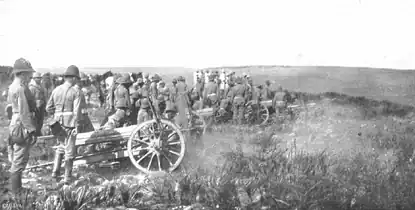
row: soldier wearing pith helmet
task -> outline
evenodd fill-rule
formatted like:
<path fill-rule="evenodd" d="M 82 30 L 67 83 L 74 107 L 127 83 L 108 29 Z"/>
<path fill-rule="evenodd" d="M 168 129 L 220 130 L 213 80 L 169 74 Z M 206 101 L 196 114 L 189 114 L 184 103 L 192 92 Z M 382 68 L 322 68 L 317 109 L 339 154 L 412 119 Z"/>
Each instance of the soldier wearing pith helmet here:
<path fill-rule="evenodd" d="M 13 68 L 14 79 L 8 90 L 8 99 L 7 97 L 8 104 L 11 104 L 12 114 L 9 126 L 8 148 L 9 156 L 9 160 L 11 163 L 10 175 L 11 189 L 13 193 L 19 193 L 22 188 L 22 173 L 26 167 L 28 162 L 30 146 L 36 142 L 36 123 L 34 114 L 36 107 L 34 98 L 27 85 L 32 77 L 34 71 L 30 62 L 23 58 L 21 58 L 15 61 Z"/>
<path fill-rule="evenodd" d="M 53 115 L 53 119 L 49 124 L 51 127 L 52 133 L 57 137 L 59 144 L 58 148 L 55 154 L 55 159 L 52 174 L 52 178 L 58 178 L 60 175 L 60 167 L 63 158 L 65 158 L 65 172 L 64 179 L 65 183 L 69 183 L 71 181 L 72 175 L 73 162 L 76 155 L 76 148 L 75 146 L 76 134 L 81 131 L 82 111 L 86 106 L 81 90 L 74 85 L 80 80 L 80 75 L 79 68 L 74 65 L 70 65 L 66 70 L 64 74 L 64 83 L 54 89 L 48 102 L 46 108 L 47 112 L 51 115 Z"/>
<path fill-rule="evenodd" d="M 41 132 L 45 115 L 45 109 L 47 100 L 46 96 L 46 92 L 45 88 L 41 85 L 42 75 L 40 72 L 35 72 L 33 75 L 32 80 L 29 85 L 29 88 L 34 97 L 36 105 L 36 111 L 37 115 L 36 119 L 37 129 L 36 134 L 37 136 L 41 136 Z"/>
<path fill-rule="evenodd" d="M 127 72 L 117 79 L 118 86 L 116 88 L 113 93 L 113 98 L 111 102 L 110 100 L 111 106 L 115 108 L 115 114 L 118 113 L 125 113 L 123 114 L 118 114 L 120 119 L 120 120 L 117 125 L 122 126 L 125 121 L 131 110 L 131 103 L 129 90 L 129 86 L 131 86 L 133 82 L 130 77 L 130 76 Z"/>

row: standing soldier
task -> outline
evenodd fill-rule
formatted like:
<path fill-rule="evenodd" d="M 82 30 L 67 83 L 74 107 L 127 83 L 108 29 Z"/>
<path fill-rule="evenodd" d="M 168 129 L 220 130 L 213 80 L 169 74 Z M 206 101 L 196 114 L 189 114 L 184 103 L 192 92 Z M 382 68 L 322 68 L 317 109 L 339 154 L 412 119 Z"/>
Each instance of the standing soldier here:
<path fill-rule="evenodd" d="M 166 111 L 165 109 L 167 119 L 172 120 L 175 116 L 177 112 L 175 104 L 176 95 L 176 91 L 177 79 L 175 78 L 174 77 L 172 81 L 172 85 L 173 86 L 169 87 L 169 94 L 168 101 L 166 101 Z"/>
<path fill-rule="evenodd" d="M 88 114 L 87 106 L 88 104 L 87 99 L 88 101 L 88 96 L 86 95 L 91 94 L 87 91 L 90 91 L 90 87 L 88 90 L 88 85 L 86 82 L 88 78 L 87 75 L 82 72 L 80 74 L 80 80 L 76 83 L 74 87 L 81 91 L 82 96 L 81 99 L 81 104 L 85 104 L 86 105 L 82 110 L 82 118 L 78 121 L 80 122 L 79 131 L 77 132 L 82 133 L 87 132 L 94 131 L 94 128 Z"/>
<path fill-rule="evenodd" d="M 227 87 L 226 74 L 225 69 L 222 69 L 219 78 L 221 82 L 219 89 L 220 87 L 220 97 L 223 98 L 225 97 L 225 89 L 227 88 L 226 85 Z"/>
<path fill-rule="evenodd" d="M 117 127 L 121 127 L 128 121 L 127 118 L 128 118 L 131 107 L 130 100 L 129 87 L 132 83 L 130 76 L 127 72 L 117 79 L 117 81 L 118 85 L 114 91 L 113 101 L 109 102 L 113 104 L 111 106 L 115 108 L 115 112 L 114 115 L 117 116 L 116 119 L 117 123 Z"/>
<path fill-rule="evenodd" d="M 137 124 L 137 118 L 138 108 L 136 107 L 136 103 L 139 98 L 139 91 L 143 85 L 143 79 L 141 78 L 137 78 L 137 81 L 133 84 L 131 85 L 130 90 L 130 94 L 131 110 L 131 116 L 130 118 L 133 125 Z"/>
<path fill-rule="evenodd" d="M 196 89 L 194 89 L 196 96 L 197 94 L 197 100 L 201 100 L 201 99 L 203 96 L 203 92 L 205 84 L 203 83 L 201 78 L 198 78 L 194 88 Z"/>
<path fill-rule="evenodd" d="M 248 94 L 247 93 L 247 88 L 243 83 L 243 78 L 239 77 L 235 79 L 236 85 L 232 88 L 230 98 L 233 105 L 233 118 L 234 124 L 238 124 L 238 125 L 242 124 L 244 117 L 244 109 Z"/>
<path fill-rule="evenodd" d="M 8 90 L 8 104 L 11 104 L 12 114 L 11 120 L 9 126 L 9 140 L 8 144 L 9 160 L 11 163 L 11 168 L 10 170 L 11 174 L 10 179 L 12 192 L 16 194 L 19 193 L 22 188 L 22 173 L 26 167 L 29 159 L 29 154 L 30 146 L 36 142 L 36 123 L 34 114 L 36 107 L 34 98 L 26 84 L 29 82 L 34 71 L 30 62 L 22 58 L 15 61 L 13 69 L 14 79 Z"/>
<path fill-rule="evenodd" d="M 42 85 L 45 91 L 45 95 L 46 101 L 48 100 L 50 96 L 52 91 L 53 91 L 52 82 L 51 74 L 49 72 L 44 74 L 43 73 L 42 84 Z"/>
<path fill-rule="evenodd" d="M 137 100 L 135 106 L 136 104 L 137 109 L 139 109 L 137 117 L 137 124 L 139 124 L 148 120 L 150 120 L 151 116 L 151 110 L 148 98 L 149 96 L 149 92 L 148 87 L 149 86 L 145 85 L 137 91 L 139 99 Z"/>
<path fill-rule="evenodd" d="M 65 156 L 65 171 L 64 182 L 69 183 L 71 179 L 72 175 L 73 162 L 76 154 L 75 143 L 76 139 L 76 135 L 80 130 L 82 115 L 82 110 L 86 108 L 86 104 L 82 101 L 83 94 L 75 85 L 80 78 L 79 70 L 77 66 L 71 65 L 66 70 L 64 74 L 64 83 L 54 89 L 48 102 L 46 108 L 47 112 L 53 116 L 53 122 L 50 124 L 53 134 L 58 137 L 59 146 L 55 154 L 55 159 L 52 174 L 53 179 L 60 176 L 60 169 L 63 156 Z"/>
<path fill-rule="evenodd" d="M 40 72 L 37 72 L 33 74 L 33 81 L 29 84 L 29 88 L 31 92 L 34 97 L 36 105 L 36 123 L 37 127 L 36 132 L 36 136 L 42 136 L 41 132 L 43 125 L 44 118 L 46 110 L 45 110 L 47 101 L 45 94 L 45 90 L 42 86 L 41 84 L 42 76 Z"/>
<path fill-rule="evenodd" d="M 185 79 L 183 76 L 179 76 L 177 80 L 178 82 L 175 88 L 175 93 L 174 91 L 175 96 L 176 96 L 174 100 L 177 111 L 179 113 L 178 120 L 177 120 L 179 125 L 186 129 L 188 126 L 188 121 L 187 114 L 189 102 L 188 93 L 188 88 L 186 82 L 185 84 Z"/>
<path fill-rule="evenodd" d="M 283 90 L 282 86 L 280 84 L 274 96 L 272 103 L 272 107 L 274 108 L 277 115 L 277 116 L 283 112 L 287 106 L 287 95 Z"/>
<path fill-rule="evenodd" d="M 143 80 L 145 84 L 150 84 L 151 80 L 150 82 L 149 75 L 149 73 L 144 73 L 144 76 Z"/>
<path fill-rule="evenodd" d="M 210 73 L 209 70 L 205 70 L 204 78 L 204 82 L 206 85 L 209 81 L 209 77 Z"/>
<path fill-rule="evenodd" d="M 214 75 L 210 75 L 209 80 L 203 93 L 203 98 L 205 103 L 204 106 L 207 107 L 211 108 L 212 106 L 216 105 L 218 101 L 219 89 L 218 85 L 214 82 L 215 77 Z"/>
<path fill-rule="evenodd" d="M 261 93 L 262 100 L 272 100 L 273 97 L 271 91 L 271 82 L 268 80 L 266 80 L 265 83 L 265 85 L 262 90 L 262 95 Z"/>

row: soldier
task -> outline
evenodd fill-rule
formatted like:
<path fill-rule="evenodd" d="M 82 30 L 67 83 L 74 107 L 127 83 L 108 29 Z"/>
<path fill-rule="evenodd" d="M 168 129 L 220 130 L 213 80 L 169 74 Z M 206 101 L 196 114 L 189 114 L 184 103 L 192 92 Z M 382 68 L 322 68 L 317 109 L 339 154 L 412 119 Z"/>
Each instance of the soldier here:
<path fill-rule="evenodd" d="M 265 83 L 265 85 L 262 90 L 261 97 L 262 97 L 261 100 L 271 100 L 273 98 L 271 92 L 271 82 L 268 80 L 266 80 Z"/>
<path fill-rule="evenodd" d="M 169 94 L 168 101 L 166 101 L 166 108 L 165 112 L 166 114 L 166 118 L 170 120 L 173 120 L 176 115 L 177 111 L 175 103 L 176 93 L 177 78 L 173 78 L 172 82 L 172 86 L 168 88 L 169 90 Z"/>
<path fill-rule="evenodd" d="M 261 91 L 260 86 L 254 86 L 251 79 L 251 81 L 249 82 L 251 86 L 250 103 L 250 105 L 254 114 L 254 121 L 258 121 L 259 119 L 259 111 L 261 95 Z"/>
<path fill-rule="evenodd" d="M 283 90 L 282 86 L 280 84 L 279 86 L 276 93 L 275 94 L 272 102 L 272 106 L 275 110 L 277 115 L 282 113 L 285 109 L 287 106 L 287 95 Z"/>
<path fill-rule="evenodd" d="M 53 91 L 52 83 L 52 79 L 50 74 L 49 72 L 44 74 L 43 75 L 42 81 L 42 85 L 45 90 L 45 96 L 46 100 L 48 100 L 50 96 L 52 91 Z"/>
<path fill-rule="evenodd" d="M 81 101 L 82 99 L 81 104 L 85 104 L 86 106 L 81 110 L 82 114 L 80 121 L 79 119 L 80 124 L 78 133 L 82 133 L 87 132 L 94 131 L 94 128 L 90 119 L 88 115 L 87 105 L 87 101 L 88 99 L 87 94 L 91 94 L 87 91 L 92 91 L 86 87 L 89 84 L 85 82 L 88 78 L 85 74 L 81 72 L 80 75 L 80 80 L 76 83 L 74 87 L 81 91 L 81 96 L 82 94 Z"/>
<path fill-rule="evenodd" d="M 210 73 L 209 70 L 205 70 L 204 79 L 204 83 L 208 83 L 209 81 L 209 77 Z"/>
<path fill-rule="evenodd" d="M 42 76 L 40 72 L 35 72 L 33 75 L 33 79 L 31 83 L 29 84 L 29 88 L 31 92 L 34 97 L 36 104 L 36 123 L 37 127 L 36 132 L 36 136 L 42 136 L 41 132 L 45 115 L 46 109 L 45 111 L 47 99 L 45 95 L 45 90 L 42 86 L 41 84 Z"/>
<path fill-rule="evenodd" d="M 10 179 L 12 192 L 16 194 L 20 192 L 22 188 L 22 173 L 26 167 L 29 159 L 30 147 L 32 145 L 36 142 L 36 123 L 34 114 L 36 107 L 34 98 L 26 84 L 29 82 L 34 71 L 30 62 L 22 58 L 15 61 L 13 68 L 14 79 L 8 90 L 8 104 L 11 104 L 12 114 L 9 126 L 8 148 L 9 156 L 9 160 L 11 163 L 11 168 L 10 170 L 11 174 Z"/>
<path fill-rule="evenodd" d="M 136 103 L 138 99 L 139 101 L 139 90 L 142 88 L 143 84 L 143 79 L 141 78 L 137 78 L 137 81 L 133 84 L 131 85 L 130 89 L 130 93 L 131 109 L 131 114 L 130 116 L 131 122 L 133 125 L 137 124 L 137 119 L 138 107 L 136 107 Z"/>
<path fill-rule="evenodd" d="M 149 96 L 149 91 L 147 86 L 143 86 L 138 92 L 139 98 L 140 99 L 136 101 L 136 107 L 139 109 L 137 117 L 137 124 L 139 124 L 146 121 L 151 119 L 151 110 L 148 98 Z"/>
<path fill-rule="evenodd" d="M 220 91 L 219 96 L 220 94 L 220 98 L 224 98 L 225 97 L 224 93 L 225 95 L 225 89 L 227 88 L 226 75 L 225 69 L 222 69 L 219 78 L 221 82 L 219 87 Z"/>
<path fill-rule="evenodd" d="M 53 179 L 60 176 L 60 167 L 63 156 L 65 156 L 65 171 L 64 182 L 67 183 L 71 182 L 73 163 L 76 153 L 75 145 L 76 135 L 80 130 L 82 115 L 82 110 L 86 108 L 86 105 L 82 99 L 83 95 L 81 91 L 75 85 L 80 78 L 79 68 L 71 64 L 66 70 L 64 74 L 64 78 L 65 82 L 61 85 L 54 89 L 48 102 L 46 108 L 47 112 L 53 116 L 53 120 L 50 124 L 53 134 L 58 137 L 59 146 L 55 154 L 55 159 L 52 174 Z"/>
<path fill-rule="evenodd" d="M 204 84 L 201 78 L 198 78 L 194 88 L 194 91 L 197 96 L 197 100 L 201 100 L 203 96 L 203 92 L 205 84 L 205 82 Z"/>
<path fill-rule="evenodd" d="M 90 105 L 90 99 L 92 94 L 92 90 L 89 83 L 89 79 L 87 75 L 86 74 L 81 72 L 80 75 L 80 82 L 78 86 L 81 88 L 82 94 L 83 92 L 85 102 L 87 106 Z"/>
<path fill-rule="evenodd" d="M 154 103 L 157 99 L 158 95 L 158 82 L 162 80 L 161 79 L 159 75 L 157 74 L 156 74 L 152 76 L 151 79 L 150 87 L 149 92 L 152 98 L 152 100 Z"/>
<path fill-rule="evenodd" d="M 230 98 L 233 105 L 233 118 L 234 124 L 238 124 L 238 125 L 242 124 L 244 117 L 244 110 L 246 101 L 248 96 L 246 87 L 243 83 L 243 79 L 241 77 L 237 77 L 235 81 L 237 84 L 232 88 Z"/>
<path fill-rule="evenodd" d="M 219 97 L 219 90 L 218 83 L 217 85 L 214 81 L 215 77 L 214 75 L 210 75 L 208 84 L 207 84 L 205 89 L 204 90 L 203 94 L 204 106 L 207 107 L 211 108 L 212 106 L 217 105 Z"/>
<path fill-rule="evenodd" d="M 174 103 L 175 101 L 175 107 L 176 107 L 179 114 L 177 121 L 179 125 L 186 129 L 188 126 L 188 121 L 187 114 L 189 106 L 188 89 L 187 85 L 185 82 L 185 78 L 181 75 L 177 80 L 178 82 L 175 88 L 174 95 L 175 93 Z"/>
<path fill-rule="evenodd" d="M 149 73 L 145 73 L 144 76 L 143 80 L 145 84 L 150 84 L 151 81 L 150 81 L 149 77 Z"/>
<path fill-rule="evenodd" d="M 131 78 L 130 80 L 130 76 L 127 72 L 127 74 L 124 74 L 120 77 L 116 81 L 118 84 L 113 94 L 113 101 L 110 101 L 111 105 L 111 107 L 114 107 L 116 112 L 115 112 L 117 123 L 117 127 L 121 127 L 125 124 L 123 123 L 128 123 L 128 118 L 131 111 L 131 103 L 129 91 L 129 87 L 132 83 Z"/>

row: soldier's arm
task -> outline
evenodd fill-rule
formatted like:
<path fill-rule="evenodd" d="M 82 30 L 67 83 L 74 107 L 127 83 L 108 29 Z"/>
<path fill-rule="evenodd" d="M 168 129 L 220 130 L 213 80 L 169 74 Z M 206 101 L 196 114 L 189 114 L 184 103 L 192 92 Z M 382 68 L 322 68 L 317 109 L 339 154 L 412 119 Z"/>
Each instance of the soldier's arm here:
<path fill-rule="evenodd" d="M 206 87 L 203 91 L 202 99 L 203 98 L 204 100 L 207 96 L 208 87 L 207 89 Z"/>
<path fill-rule="evenodd" d="M 36 128 L 34 124 L 33 123 L 30 109 L 28 101 L 26 97 L 25 92 L 23 87 L 22 87 L 18 89 L 18 106 L 20 118 L 25 129 L 26 128 L 27 129 L 29 133 L 35 132 L 36 130 Z"/>
<path fill-rule="evenodd" d="M 55 92 L 56 88 L 51 94 L 46 106 L 46 109 L 47 113 L 52 114 L 50 115 L 54 114 L 55 110 L 54 97 Z"/>
<path fill-rule="evenodd" d="M 74 115 L 74 120 L 77 130 L 80 125 L 82 118 L 82 110 L 86 108 L 86 105 L 84 100 L 81 99 L 84 97 L 83 93 L 79 90 L 75 90 L 74 104 L 73 108 L 74 107 L 73 111 Z"/>
<path fill-rule="evenodd" d="M 125 91 L 124 95 L 125 93 L 125 98 L 130 99 L 130 96 L 129 91 L 126 87 Z M 130 108 L 131 110 L 132 106 L 131 104 L 132 104 L 130 100 L 125 100 L 127 101 L 127 106 L 129 110 Z"/>

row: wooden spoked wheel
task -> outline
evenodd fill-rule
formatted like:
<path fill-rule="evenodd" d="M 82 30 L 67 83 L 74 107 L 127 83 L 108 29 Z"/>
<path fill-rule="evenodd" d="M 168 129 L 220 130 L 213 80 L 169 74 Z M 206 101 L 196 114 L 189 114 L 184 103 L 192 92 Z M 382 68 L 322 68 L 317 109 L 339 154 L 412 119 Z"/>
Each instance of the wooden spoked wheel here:
<path fill-rule="evenodd" d="M 127 146 L 128 155 L 134 166 L 143 172 L 149 174 L 160 171 L 171 172 L 177 168 L 183 160 L 185 152 L 185 137 L 178 127 L 173 123 L 167 120 L 161 119 L 159 124 L 153 119 L 139 124 L 132 134 L 128 141 Z"/>
<path fill-rule="evenodd" d="M 263 104 L 259 104 L 259 112 L 258 116 L 259 118 L 257 121 L 260 124 L 258 125 L 262 125 L 266 124 L 269 119 L 269 111 L 268 107 Z M 245 119 L 249 122 L 253 122 L 257 120 L 254 118 L 256 118 L 255 114 L 253 111 L 252 106 L 248 105 L 245 109 Z"/>

